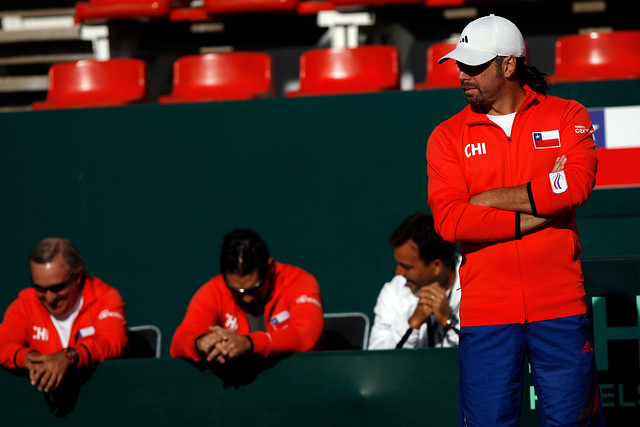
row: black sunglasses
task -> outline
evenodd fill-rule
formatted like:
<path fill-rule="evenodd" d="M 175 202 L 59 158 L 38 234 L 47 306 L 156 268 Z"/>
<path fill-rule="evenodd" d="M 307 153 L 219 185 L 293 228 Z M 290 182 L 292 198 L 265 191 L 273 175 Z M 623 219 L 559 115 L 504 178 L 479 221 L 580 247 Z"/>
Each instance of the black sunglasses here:
<path fill-rule="evenodd" d="M 74 274 L 70 278 L 63 282 L 53 285 L 47 287 L 36 284 L 32 282 L 32 286 L 36 292 L 41 293 L 45 293 L 49 291 L 53 293 L 58 293 L 60 292 L 70 285 L 74 277 Z"/>
<path fill-rule="evenodd" d="M 457 63 L 459 70 L 470 76 L 475 76 L 485 71 L 495 60 L 495 58 L 483 64 L 474 66 L 468 65 L 458 62 Z"/>
<path fill-rule="evenodd" d="M 242 295 L 247 294 L 252 294 L 258 291 L 262 286 L 264 282 L 265 281 L 260 281 L 255 285 L 249 288 L 242 289 L 236 288 L 234 288 L 228 285 L 228 284 L 225 279 L 225 284 L 231 291 Z"/>

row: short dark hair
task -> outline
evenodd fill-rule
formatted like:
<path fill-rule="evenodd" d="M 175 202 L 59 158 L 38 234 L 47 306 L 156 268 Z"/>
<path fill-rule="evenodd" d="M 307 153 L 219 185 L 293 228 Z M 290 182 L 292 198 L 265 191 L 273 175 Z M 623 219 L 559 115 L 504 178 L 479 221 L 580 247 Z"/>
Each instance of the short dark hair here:
<path fill-rule="evenodd" d="M 49 263 L 57 254 L 61 252 L 67 268 L 73 274 L 85 269 L 85 262 L 82 255 L 75 245 L 69 240 L 62 238 L 45 238 L 36 244 L 32 249 L 29 256 L 29 261 L 39 264 Z"/>
<path fill-rule="evenodd" d="M 455 256 L 456 244 L 446 241 L 436 234 L 433 223 L 433 217 L 422 212 L 418 212 L 406 218 L 390 235 L 389 241 L 392 247 L 396 248 L 411 240 L 417 244 L 420 257 L 426 265 L 436 259 L 440 259 L 445 264 L 452 268 L 455 268 Z"/>
<path fill-rule="evenodd" d="M 221 273 L 232 273 L 244 276 L 258 270 L 261 279 L 265 277 L 269 267 L 269 263 L 270 255 L 266 244 L 257 232 L 249 229 L 236 229 L 226 234 L 223 241 L 220 257 L 220 267 Z"/>

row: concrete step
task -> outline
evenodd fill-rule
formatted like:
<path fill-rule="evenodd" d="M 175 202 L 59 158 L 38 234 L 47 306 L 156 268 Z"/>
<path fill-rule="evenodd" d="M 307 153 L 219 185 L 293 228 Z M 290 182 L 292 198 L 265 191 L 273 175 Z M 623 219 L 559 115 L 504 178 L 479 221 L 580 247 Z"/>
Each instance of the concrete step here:
<path fill-rule="evenodd" d="M 75 61 L 85 59 L 93 59 L 94 57 L 93 53 L 65 53 L 61 54 L 53 54 L 31 55 L 24 55 L 8 57 L 0 57 L 0 65 L 14 65 L 37 64 L 51 64 L 61 62 Z"/>
<path fill-rule="evenodd" d="M 16 112 L 29 111 L 33 110 L 31 105 L 24 105 L 22 106 L 0 106 L 0 113 L 11 112 Z"/>
<path fill-rule="evenodd" d="M 48 75 L 34 75 L 32 76 L 16 76 L 0 77 L 0 91 L 5 93 L 14 92 L 41 91 L 46 91 L 48 88 Z"/>
<path fill-rule="evenodd" d="M 9 43 L 28 42 L 39 41 L 62 40 L 81 40 L 79 25 L 68 28 L 31 29 L 25 30 L 20 30 L 0 31 L 0 43 Z"/>

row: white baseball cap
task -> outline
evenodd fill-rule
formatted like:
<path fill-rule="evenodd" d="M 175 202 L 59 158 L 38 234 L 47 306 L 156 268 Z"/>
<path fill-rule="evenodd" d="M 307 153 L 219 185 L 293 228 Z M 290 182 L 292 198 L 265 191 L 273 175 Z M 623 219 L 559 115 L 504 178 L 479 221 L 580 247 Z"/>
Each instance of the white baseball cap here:
<path fill-rule="evenodd" d="M 437 63 L 442 63 L 450 58 L 466 65 L 475 66 L 483 64 L 493 59 L 497 56 L 506 56 L 513 55 L 517 57 L 525 57 L 525 43 L 522 35 L 516 26 L 510 21 L 504 18 L 492 15 L 479 18 L 469 23 L 462 32 L 455 49 L 439 59 Z"/>

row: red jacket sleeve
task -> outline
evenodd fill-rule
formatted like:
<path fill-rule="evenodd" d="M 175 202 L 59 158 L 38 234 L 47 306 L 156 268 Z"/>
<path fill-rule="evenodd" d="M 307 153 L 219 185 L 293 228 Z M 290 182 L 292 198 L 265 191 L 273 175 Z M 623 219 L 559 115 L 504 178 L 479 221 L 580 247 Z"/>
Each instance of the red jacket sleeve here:
<path fill-rule="evenodd" d="M 323 330 L 324 322 L 321 296 L 319 286 L 315 278 L 311 274 L 306 273 L 299 277 L 291 287 L 291 291 L 288 296 L 289 302 L 290 323 L 288 328 L 271 332 L 254 332 L 249 334 L 254 344 L 253 353 L 265 357 L 271 354 L 311 351 L 317 345 Z"/>
<path fill-rule="evenodd" d="M 92 363 L 99 362 L 109 359 L 118 358 L 122 356 L 127 345 L 127 325 L 125 311 L 125 304 L 122 299 L 120 294 L 114 287 L 109 287 L 95 299 L 96 308 L 91 310 L 97 313 L 97 319 L 94 321 L 95 333 L 85 338 L 78 338 L 78 342 L 74 346 L 79 354 L 78 366 L 83 366 Z"/>
<path fill-rule="evenodd" d="M 441 126 L 435 129 L 430 136 L 427 145 L 428 179 L 428 203 L 434 218 L 434 225 L 437 233 L 445 240 L 452 242 L 479 242 L 498 241 L 512 239 L 516 236 L 516 221 L 514 212 L 469 204 L 470 196 L 464 175 L 462 162 L 458 157 L 450 142 L 455 139 L 447 133 L 446 129 Z"/>
<path fill-rule="evenodd" d="M 216 324 L 214 318 L 217 311 L 215 307 L 216 301 L 208 288 L 208 284 L 204 284 L 193 296 L 187 308 L 186 314 L 182 322 L 176 330 L 173 336 L 170 348 L 170 356 L 184 358 L 195 361 L 200 361 L 202 358 L 200 353 L 195 346 L 195 339 L 199 336 L 208 332 L 208 327 Z"/>
<path fill-rule="evenodd" d="M 561 133 L 562 146 L 567 148 L 564 153 L 568 161 L 564 168 L 564 174 L 566 178 L 566 191 L 554 194 L 552 182 L 549 175 L 544 175 L 531 181 L 531 190 L 536 210 L 539 216 L 547 216 L 579 207 L 588 199 L 594 187 L 597 167 L 597 159 L 591 120 L 587 110 L 577 102 L 573 101 L 568 105 L 568 111 L 562 115 L 565 119 Z"/>
<path fill-rule="evenodd" d="M 28 332 L 28 313 L 22 301 L 18 299 L 11 303 L 5 313 L 4 318 L 0 326 L 0 366 L 11 369 L 18 367 L 23 368 L 25 367 L 24 361 L 29 349 L 27 345 L 29 341 Z"/>

